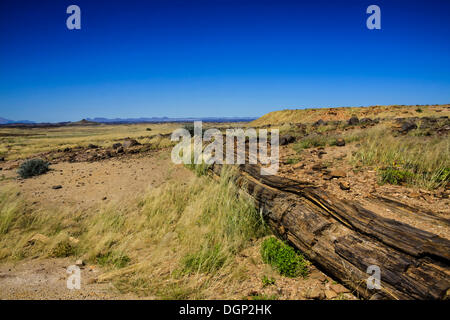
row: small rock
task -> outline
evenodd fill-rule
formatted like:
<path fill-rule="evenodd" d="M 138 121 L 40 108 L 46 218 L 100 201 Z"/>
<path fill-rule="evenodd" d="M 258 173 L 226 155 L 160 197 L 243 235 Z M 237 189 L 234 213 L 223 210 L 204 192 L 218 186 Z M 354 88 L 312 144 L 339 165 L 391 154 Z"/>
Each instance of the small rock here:
<path fill-rule="evenodd" d="M 286 145 L 295 141 L 295 137 L 294 137 L 290 135 L 283 135 L 285 136 L 281 136 L 279 142 L 280 140 L 279 144 L 282 145 Z"/>
<path fill-rule="evenodd" d="M 323 282 L 327 281 L 327 277 L 321 272 L 317 271 L 316 272 L 312 272 L 309 277 L 309 278 L 318 280 L 322 282 Z"/>
<path fill-rule="evenodd" d="M 332 299 L 338 296 L 337 293 L 331 290 L 325 290 L 325 295 L 327 299 Z"/>
<path fill-rule="evenodd" d="M 417 129 L 417 125 L 415 123 L 411 122 L 403 122 L 399 131 L 399 132 L 404 133 L 406 133 L 410 131 L 410 130 Z"/>
<path fill-rule="evenodd" d="M 342 178 L 347 176 L 346 172 L 340 169 L 334 169 L 336 170 L 332 170 L 329 174 L 332 178 Z"/>
<path fill-rule="evenodd" d="M 305 166 L 305 164 L 300 162 L 294 165 L 293 166 L 294 169 L 303 169 Z"/>
<path fill-rule="evenodd" d="M 107 200 L 107 197 L 103 197 L 102 200 Z"/>
<path fill-rule="evenodd" d="M 5 160 L 5 158 L 4 157 L 0 157 L 0 162 L 6 161 Z"/>
<path fill-rule="evenodd" d="M 336 141 L 336 146 L 341 146 L 339 147 L 344 146 L 346 145 L 344 144 L 346 144 L 344 139 L 342 138 L 338 138 Z"/>
<path fill-rule="evenodd" d="M 112 146 L 113 149 L 117 149 L 121 147 L 123 145 L 120 143 L 114 143 Z"/>
<path fill-rule="evenodd" d="M 90 149 L 97 149 L 98 147 L 98 146 L 93 144 L 89 144 L 88 147 Z"/>
<path fill-rule="evenodd" d="M 307 298 L 312 299 L 321 300 L 325 298 L 325 294 L 324 293 L 320 288 L 316 287 L 307 292 L 306 297 Z"/>
<path fill-rule="evenodd" d="M 78 259 L 75 263 L 76 266 L 81 267 L 85 265 L 84 261 L 82 259 Z"/>
<path fill-rule="evenodd" d="M 348 289 L 343 286 L 339 284 L 331 284 L 329 288 L 338 294 L 342 293 L 346 293 L 351 292 Z"/>
<path fill-rule="evenodd" d="M 355 116 L 351 117 L 348 121 L 348 125 L 355 125 L 359 124 L 359 119 Z"/>
<path fill-rule="evenodd" d="M 350 184 L 348 182 L 344 181 L 340 181 L 339 184 L 340 189 L 343 190 L 350 190 Z"/>
<path fill-rule="evenodd" d="M 124 148 L 122 146 L 117 149 L 117 153 L 123 153 L 124 152 Z"/>
<path fill-rule="evenodd" d="M 51 187 L 53 188 L 51 189 L 58 190 L 56 189 L 60 189 L 63 187 L 60 185 L 56 185 Z"/>
<path fill-rule="evenodd" d="M 140 145 L 140 143 L 134 139 L 127 139 L 123 142 L 122 146 L 125 148 L 127 148 L 135 146 Z"/>
<path fill-rule="evenodd" d="M 321 163 L 317 163 L 315 164 L 310 168 L 313 170 L 318 171 L 326 168 L 327 167 L 323 164 Z"/>

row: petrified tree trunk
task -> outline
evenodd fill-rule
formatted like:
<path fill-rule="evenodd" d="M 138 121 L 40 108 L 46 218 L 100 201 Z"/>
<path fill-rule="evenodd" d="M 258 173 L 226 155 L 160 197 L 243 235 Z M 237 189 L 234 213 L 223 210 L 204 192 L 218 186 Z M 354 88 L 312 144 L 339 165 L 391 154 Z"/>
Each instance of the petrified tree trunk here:
<path fill-rule="evenodd" d="M 356 202 L 338 199 L 308 183 L 304 183 L 276 176 L 260 176 L 260 166 L 250 165 L 239 165 L 238 181 L 239 185 L 254 197 L 257 205 L 276 234 L 283 239 L 287 240 L 306 255 L 314 263 L 325 272 L 356 292 L 363 298 L 408 299 L 447 299 L 449 294 L 450 280 L 450 241 L 433 234 L 394 220 L 382 217 L 365 208 Z M 367 267 L 371 265 L 377 265 L 381 271 L 381 289 L 368 289 L 366 283 L 368 276 Z M 379 204 L 387 206 L 392 211 L 404 209 L 400 204 L 380 198 Z M 222 165 L 215 164 L 210 169 L 216 174 L 220 176 Z M 439 219 L 428 214 L 427 219 Z M 448 221 L 440 219 L 439 222 L 448 224 Z"/>

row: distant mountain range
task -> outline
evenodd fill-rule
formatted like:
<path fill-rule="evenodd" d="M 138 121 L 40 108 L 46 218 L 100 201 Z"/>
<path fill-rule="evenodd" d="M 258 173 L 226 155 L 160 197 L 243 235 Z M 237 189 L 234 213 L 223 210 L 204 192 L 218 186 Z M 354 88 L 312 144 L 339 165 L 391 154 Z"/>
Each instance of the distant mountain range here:
<path fill-rule="evenodd" d="M 94 118 L 89 118 L 76 122 L 74 122 L 44 123 L 48 125 L 60 125 L 83 124 L 93 124 L 97 123 L 116 124 L 122 124 L 126 123 L 130 124 L 135 123 L 150 123 L 173 122 L 191 122 L 195 121 L 212 122 L 248 122 L 257 119 L 257 117 L 192 117 L 180 118 L 158 117 L 144 118 L 146 117 L 138 118 L 117 118 L 111 119 L 99 117 Z M 11 120 L 0 117 L 0 125 L 8 125 L 23 124 L 27 125 L 40 124 L 45 124 L 43 123 L 38 123 L 33 121 L 25 120 Z"/>
<path fill-rule="evenodd" d="M 88 118 L 85 120 L 100 123 L 139 123 L 172 122 L 191 122 L 195 121 L 212 122 L 243 122 L 252 121 L 258 118 L 256 117 L 192 117 L 180 118 L 158 117 L 154 117 L 148 118 L 142 117 L 144 118 L 117 118 L 113 119 L 103 118 Z"/>
<path fill-rule="evenodd" d="M 0 124 L 19 124 L 17 123 L 26 124 L 34 124 L 35 122 L 27 120 L 17 120 L 19 121 L 11 120 L 0 117 Z"/>

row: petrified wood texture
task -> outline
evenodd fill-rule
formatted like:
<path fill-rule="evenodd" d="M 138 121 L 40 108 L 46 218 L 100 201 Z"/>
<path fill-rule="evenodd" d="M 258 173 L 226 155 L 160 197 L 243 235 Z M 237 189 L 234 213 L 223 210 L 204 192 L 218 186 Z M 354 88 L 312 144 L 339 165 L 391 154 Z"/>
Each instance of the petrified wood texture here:
<path fill-rule="evenodd" d="M 260 167 L 255 165 L 239 165 L 237 183 L 252 196 L 269 224 L 278 236 L 288 241 L 300 250 L 314 263 L 328 274 L 365 298 L 404 299 L 448 299 L 450 283 L 450 241 L 429 232 L 415 228 L 407 224 L 380 216 L 355 202 L 339 199 L 309 184 L 276 176 L 260 176 Z M 366 283 L 368 276 L 367 267 L 371 265 L 377 265 L 381 271 L 381 289 L 368 289 Z M 379 205 L 388 207 L 392 211 L 404 214 L 406 209 L 411 210 L 415 209 L 386 199 L 378 199 Z M 417 210 L 417 215 L 426 215 L 426 219 L 435 219 L 440 224 L 449 222 Z M 209 168 L 217 175 L 221 175 L 222 165 L 216 164 Z"/>

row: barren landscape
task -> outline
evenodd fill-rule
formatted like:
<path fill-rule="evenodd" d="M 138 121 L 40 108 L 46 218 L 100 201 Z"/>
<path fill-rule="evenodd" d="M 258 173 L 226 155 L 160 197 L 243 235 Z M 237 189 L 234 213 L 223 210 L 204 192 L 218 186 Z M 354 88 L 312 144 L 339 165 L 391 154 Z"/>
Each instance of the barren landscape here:
<path fill-rule="evenodd" d="M 236 183 L 234 168 L 224 168 L 219 177 L 203 169 L 173 164 L 170 159 L 171 146 L 170 133 L 185 124 L 138 124 L 106 125 L 82 121 L 73 126 L 55 127 L 0 127 L 0 299 L 352 299 L 363 298 L 358 290 L 328 273 L 315 263 L 311 252 L 301 252 L 298 245 L 282 237 L 265 218 L 254 202 L 254 198 Z M 248 128 L 280 130 L 280 169 L 277 176 L 313 186 L 343 200 L 354 201 L 378 215 L 449 240 L 450 204 L 450 105 L 433 106 L 378 106 L 366 108 L 336 108 L 276 111 L 247 124 L 206 124 L 221 130 L 236 126 Z M 300 274 L 288 275 L 264 259 L 264 243 L 276 236 L 297 249 Z M 17 170 L 25 160 L 36 158 L 48 161 L 50 170 L 44 174 L 24 179 L 18 176 Z M 66 289 L 67 267 L 74 264 L 81 266 L 82 284 L 80 291 Z M 450 274 L 443 264 L 443 284 L 448 283 Z"/>

